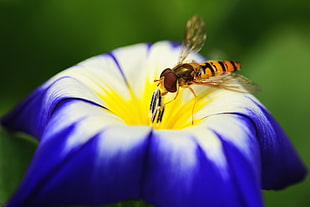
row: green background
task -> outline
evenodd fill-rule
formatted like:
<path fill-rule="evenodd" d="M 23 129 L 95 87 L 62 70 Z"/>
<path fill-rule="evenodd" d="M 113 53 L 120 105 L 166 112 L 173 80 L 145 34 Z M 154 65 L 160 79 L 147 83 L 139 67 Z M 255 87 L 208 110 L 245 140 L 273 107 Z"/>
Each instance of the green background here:
<path fill-rule="evenodd" d="M 99 0 L 39 0 L 35 1 L 9 0 L 0 0 L 0 116 L 4 114 L 24 97 L 54 74 L 87 58 L 119 47 L 142 42 L 155 42 L 161 40 L 169 40 L 180 41 L 182 37 L 185 23 L 194 13 L 202 16 L 205 21 L 208 37 L 207 42 L 201 53 L 209 59 L 228 59 L 237 60 L 242 63 L 242 73 L 262 87 L 262 92 L 256 95 L 269 110 L 285 130 L 306 165 L 310 167 L 310 145 L 309 128 L 310 106 L 309 85 L 310 69 L 309 65 L 310 55 L 310 1 L 302 0 L 287 1 L 269 0 L 258 1 L 236 0 L 187 0 L 125 1 L 115 0 L 111 1 Z M 27 138 L 22 138 L 2 133 L 0 139 L 0 203 L 5 202 L 16 187 L 30 161 L 36 145 Z M 304 182 L 290 187 L 285 190 L 277 192 L 264 192 L 266 206 L 310 206 L 310 181 L 308 177 Z"/>

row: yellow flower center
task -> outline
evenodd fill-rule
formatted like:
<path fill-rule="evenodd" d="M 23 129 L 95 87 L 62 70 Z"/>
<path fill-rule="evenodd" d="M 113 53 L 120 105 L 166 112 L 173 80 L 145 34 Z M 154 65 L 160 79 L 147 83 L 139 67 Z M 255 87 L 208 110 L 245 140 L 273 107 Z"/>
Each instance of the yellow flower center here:
<path fill-rule="evenodd" d="M 163 117 L 162 122 L 158 123 L 152 123 L 151 118 L 150 109 L 150 105 L 153 92 L 155 91 L 157 87 L 153 80 L 148 80 L 150 81 L 146 81 L 145 86 L 141 91 L 138 96 L 134 92 L 129 86 L 130 98 L 131 99 L 127 100 L 120 94 L 119 94 L 111 88 L 105 88 L 105 95 L 101 97 L 109 111 L 114 114 L 121 118 L 126 125 L 144 125 L 151 126 L 155 129 L 181 129 L 195 125 L 201 121 L 195 117 L 195 112 L 205 106 L 207 102 L 200 101 L 201 97 L 199 96 L 195 98 L 192 93 L 188 89 L 184 88 L 180 88 L 179 94 L 177 98 L 173 101 L 165 106 L 165 111 Z M 175 94 L 169 93 L 164 98 L 164 103 L 166 103 L 174 98 Z M 182 96 L 193 96 L 187 100 L 190 101 L 186 101 Z"/>

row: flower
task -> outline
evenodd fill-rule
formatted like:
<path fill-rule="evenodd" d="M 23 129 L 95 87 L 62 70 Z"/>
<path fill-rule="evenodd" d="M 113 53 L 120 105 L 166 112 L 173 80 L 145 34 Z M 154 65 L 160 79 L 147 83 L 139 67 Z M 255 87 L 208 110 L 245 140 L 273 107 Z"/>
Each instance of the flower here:
<path fill-rule="evenodd" d="M 169 42 L 160 42 L 153 44 L 139 44 L 118 49 L 111 52 L 88 59 L 58 74 L 38 88 L 0 122 L 9 130 L 25 132 L 35 137 L 40 142 L 22 182 L 7 206 L 99 205 L 130 199 L 141 199 L 156 206 L 166 207 L 211 206 L 263 206 L 261 189 L 281 189 L 302 180 L 306 174 L 306 170 L 283 131 L 266 109 L 253 95 L 202 86 L 193 87 L 198 96 L 194 114 L 195 124 L 191 122 L 194 98 L 188 89 L 183 89 L 177 99 L 166 106 L 162 124 L 152 123 L 149 113 L 150 102 L 157 85 L 154 81 L 164 68 L 175 66 L 180 47 Z M 200 55 L 189 55 L 188 60 L 204 61 Z"/>

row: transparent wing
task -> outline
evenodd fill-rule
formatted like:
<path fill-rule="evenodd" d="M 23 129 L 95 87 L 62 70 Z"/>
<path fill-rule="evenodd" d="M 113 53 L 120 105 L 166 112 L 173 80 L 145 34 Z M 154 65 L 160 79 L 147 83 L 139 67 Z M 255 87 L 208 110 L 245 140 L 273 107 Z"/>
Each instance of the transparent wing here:
<path fill-rule="evenodd" d="M 243 76 L 239 74 L 234 73 L 230 73 L 228 74 L 224 74 L 211 77 L 206 80 L 200 81 L 193 81 L 194 84 L 201 85 L 206 85 L 219 88 L 233 91 L 243 93 L 256 93 L 260 91 L 260 90 L 259 86 L 250 80 Z"/>
<path fill-rule="evenodd" d="M 183 41 L 182 42 L 181 51 L 178 63 L 182 63 L 189 54 L 193 52 L 198 52 L 203 46 L 206 40 L 206 33 L 203 19 L 201 17 L 197 16 L 193 16 L 192 18 L 188 20 L 184 33 Z"/>

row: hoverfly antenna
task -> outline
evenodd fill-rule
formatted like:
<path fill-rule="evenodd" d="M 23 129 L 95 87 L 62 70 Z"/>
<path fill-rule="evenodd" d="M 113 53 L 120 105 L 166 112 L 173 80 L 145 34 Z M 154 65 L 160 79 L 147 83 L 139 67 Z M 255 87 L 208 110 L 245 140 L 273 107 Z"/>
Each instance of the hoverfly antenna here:
<path fill-rule="evenodd" d="M 157 87 L 159 87 L 161 83 L 160 84 L 160 80 L 154 80 L 154 82 L 158 82 Z"/>

